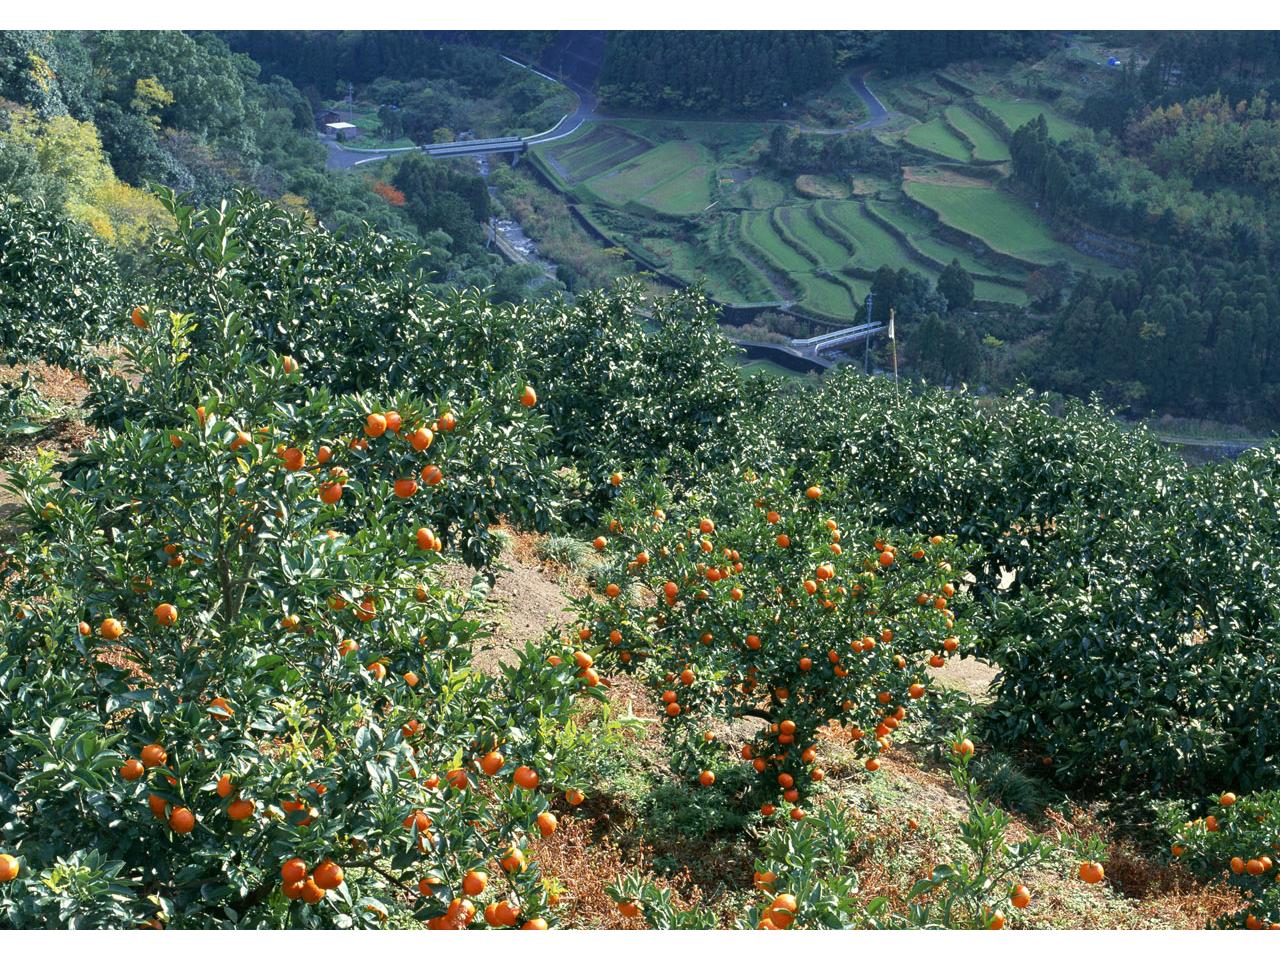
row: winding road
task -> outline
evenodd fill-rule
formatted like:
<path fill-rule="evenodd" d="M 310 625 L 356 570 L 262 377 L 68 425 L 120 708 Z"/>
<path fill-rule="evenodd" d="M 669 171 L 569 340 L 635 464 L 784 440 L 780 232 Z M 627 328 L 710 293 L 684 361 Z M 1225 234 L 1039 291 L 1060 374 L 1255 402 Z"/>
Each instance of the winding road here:
<path fill-rule="evenodd" d="M 862 130 L 875 128 L 882 125 L 891 119 L 892 115 L 871 91 L 866 83 L 866 76 L 872 68 L 867 68 L 858 73 L 850 75 L 849 81 L 855 92 L 862 100 L 868 109 L 870 116 L 868 120 L 854 125 L 854 129 Z"/>
<path fill-rule="evenodd" d="M 597 111 L 598 99 L 590 89 L 567 77 L 557 79 L 533 67 L 503 55 L 509 62 L 567 87 L 577 98 L 577 106 L 551 128 L 543 132 L 522 138 L 523 146 L 518 148 L 511 144 L 496 152 L 517 152 L 528 146 L 550 142 L 572 135 L 583 123 L 602 118 Z M 367 163 L 383 160 L 393 154 L 419 150 L 451 156 L 461 156 L 495 152 L 482 142 L 464 141 L 377 150 L 344 147 L 334 140 L 324 139 L 324 144 L 328 152 L 326 164 L 328 169 L 348 169 Z M 867 86 L 866 76 L 872 68 L 867 67 L 848 76 L 849 83 L 868 110 L 869 118 L 848 128 L 801 130 L 806 133 L 836 135 L 852 130 L 869 130 L 887 123 L 894 116 Z"/>
<path fill-rule="evenodd" d="M 383 160 L 393 154 L 422 150 L 429 153 L 439 152 L 449 156 L 462 156 L 493 152 L 485 148 L 484 142 L 456 141 L 445 144 L 435 144 L 379 150 L 369 150 L 345 147 L 334 140 L 324 139 L 324 143 L 328 152 L 326 163 L 327 169 L 348 169 L 367 163 Z M 569 136 L 584 123 L 596 118 L 597 98 L 593 92 L 568 78 L 556 79 L 530 66 L 503 55 L 503 59 L 516 65 L 531 70 L 546 79 L 565 85 L 577 98 L 577 107 L 546 131 L 522 138 L 524 146 L 549 142 Z"/>

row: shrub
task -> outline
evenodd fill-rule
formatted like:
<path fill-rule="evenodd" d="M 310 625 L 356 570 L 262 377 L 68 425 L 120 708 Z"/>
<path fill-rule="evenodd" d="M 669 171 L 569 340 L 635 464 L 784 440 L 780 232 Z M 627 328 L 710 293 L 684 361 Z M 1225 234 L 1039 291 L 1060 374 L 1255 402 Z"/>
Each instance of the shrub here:
<path fill-rule="evenodd" d="M 748 471 L 744 477 L 717 478 L 678 505 L 658 483 L 627 490 L 616 503 L 608 537 L 595 541 L 600 549 L 630 560 L 618 581 L 579 601 L 580 639 L 603 647 L 624 669 L 639 670 L 666 704 L 666 720 L 676 728 L 702 723 L 708 716 L 757 718 L 764 725 L 742 754 L 759 772 L 753 795 L 767 813 L 780 794 L 793 804 L 822 773 L 815 765 L 817 730 L 834 721 L 849 730 L 873 770 L 909 707 L 928 691 L 927 663 L 940 664 L 962 644 L 954 634 L 953 606 L 961 599 L 952 582 L 968 556 L 943 536 L 902 538 L 874 534 L 859 523 L 827 510 L 817 486 L 798 494 L 785 479 L 763 479 Z M 704 759 L 695 749 L 677 761 L 677 771 L 694 780 Z"/>
<path fill-rule="evenodd" d="M 1190 821 L 1186 807 L 1176 804 L 1167 805 L 1161 812 L 1161 824 L 1172 838 L 1171 854 L 1174 859 L 1188 864 L 1198 876 L 1224 880 L 1243 894 L 1249 904 L 1234 915 L 1219 918 L 1218 926 L 1280 930 L 1280 875 L 1277 865 L 1280 860 L 1280 790 L 1270 789 L 1237 796 L 1229 792 L 1210 799 L 1206 806 L 1210 813 Z"/>

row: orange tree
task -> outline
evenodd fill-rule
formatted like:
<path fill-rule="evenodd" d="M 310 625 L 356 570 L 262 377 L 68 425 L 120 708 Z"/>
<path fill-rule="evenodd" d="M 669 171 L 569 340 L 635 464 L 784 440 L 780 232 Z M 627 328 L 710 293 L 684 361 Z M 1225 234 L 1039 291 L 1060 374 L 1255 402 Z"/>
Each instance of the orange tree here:
<path fill-rule="evenodd" d="M 553 768 L 553 725 L 566 719 L 585 684 L 574 667 L 550 665 L 547 651 L 530 649 L 497 677 L 470 671 L 470 645 L 479 629 L 466 599 L 436 585 L 440 543 L 415 514 L 415 501 L 449 496 L 430 489 L 404 497 L 404 460 L 433 458 L 447 475 L 448 454 L 416 451 L 403 436 L 369 436 L 360 471 L 345 440 L 377 423 L 359 399 L 298 392 L 278 357 L 267 365 L 241 364 L 240 375 L 265 402 L 253 412 L 222 406 L 188 409 L 186 425 L 167 431 L 132 424 L 91 443 L 69 481 L 59 482 L 39 463 L 14 480 L 31 532 L 5 551 L 9 582 L 0 651 L 0 727 L 5 745 L 0 786 L 6 814 L 0 843 L 22 872 L 0 891 L 4 914 L 11 925 L 115 925 L 156 921 L 180 926 L 365 924 L 412 916 L 441 925 L 470 923 L 480 891 L 463 884 L 468 870 L 491 870 L 498 890 L 527 919 L 540 919 L 549 903 L 521 850 L 527 837 L 554 827 L 538 784 Z M 401 434 L 413 435 L 426 407 L 403 403 Z M 326 460 L 321 439 L 335 443 Z"/>
<path fill-rule="evenodd" d="M 121 312 L 123 304 L 119 267 L 100 242 L 83 228 L 43 202 L 29 202 L 0 196 L 0 353 L 8 364 L 39 359 L 80 371 L 96 366 L 93 350 L 102 333 Z"/>
<path fill-rule="evenodd" d="M 951 745 L 951 767 L 954 780 L 967 799 L 968 817 L 961 825 L 961 838 L 968 856 L 936 867 L 904 894 L 907 913 L 895 912 L 884 895 L 868 899 L 861 889 L 853 855 L 866 830 L 840 801 L 826 799 L 807 817 L 789 820 L 764 834 L 751 883 L 761 896 L 738 921 L 741 926 L 763 929 L 868 929 L 938 928 L 1001 929 L 1032 902 L 1032 891 L 1019 881 L 1020 876 L 1043 859 L 1047 851 L 1038 837 L 1011 844 L 1006 837 L 1009 819 L 1001 810 L 982 799 L 969 766 L 973 753 L 972 744 L 961 733 Z M 705 909 L 678 909 L 669 892 L 633 873 L 612 884 L 607 890 L 625 916 L 643 917 L 648 926 L 665 929 L 714 928 L 717 919 Z"/>
<path fill-rule="evenodd" d="M 768 379 L 743 379 L 733 364 L 736 349 L 719 331 L 717 309 L 700 294 L 688 291 L 668 297 L 646 298 L 640 285 L 627 280 L 611 291 L 587 292 L 570 304 L 546 300 L 519 309 L 532 350 L 528 359 L 530 373 L 544 391 L 545 409 L 554 427 L 553 448 L 576 468 L 584 518 L 593 522 L 612 499 L 611 475 L 618 471 L 651 473 L 657 468 L 678 484 L 700 476 L 713 467 L 747 458 L 760 438 L 756 419 L 770 387 Z"/>
<path fill-rule="evenodd" d="M 491 556 L 485 519 L 511 503 L 534 511 L 544 466 L 530 437 L 545 429 L 532 386 L 506 377 L 466 389 L 470 401 L 332 394 L 308 385 L 297 359 L 268 350 L 237 309 L 245 293 L 221 269 L 205 277 L 217 307 L 194 315 L 151 306 L 133 311 L 127 362 L 138 376 L 121 391 L 139 415 L 107 429 L 56 476 L 47 456 L 14 474 L 13 491 L 24 503 L 19 535 L 3 551 L 7 585 L 0 627 L 0 855 L 0 914 L 7 925 L 346 926 L 417 920 L 435 926 L 545 924 L 550 897 L 523 851 L 527 838 L 556 828 L 542 789 L 575 780 L 572 758 L 557 757 L 557 732 L 595 678 L 574 666 L 568 649 L 529 647 L 494 676 L 471 669 L 477 595 L 442 589 L 437 569 L 452 546 L 474 563 Z"/>
<path fill-rule="evenodd" d="M 965 645 L 952 613 L 963 595 L 956 590 L 956 571 L 962 569 L 968 555 L 943 535 L 902 537 L 871 530 L 855 518 L 826 509 L 823 489 L 782 476 L 761 477 L 750 471 L 711 480 L 676 504 L 658 482 L 627 489 L 617 500 L 607 535 L 596 539 L 596 547 L 616 562 L 598 576 L 597 592 L 579 600 L 579 640 L 596 645 L 623 668 L 640 671 L 664 702 L 665 716 L 683 747 L 675 765 L 680 773 L 711 787 L 719 749 L 705 737 L 689 736 L 710 717 L 756 718 L 762 727 L 741 753 L 754 768 L 748 795 L 769 815 L 781 799 L 795 805 L 812 782 L 822 779 L 816 734 L 834 720 L 857 741 L 871 771 L 912 707 L 929 690 L 928 666 L 939 666 Z"/>
<path fill-rule="evenodd" d="M 1280 790 L 1272 789 L 1237 795 L 1229 791 L 1211 798 L 1204 807 L 1206 815 L 1190 820 L 1185 806 L 1170 803 L 1161 810 L 1162 825 L 1172 837 L 1170 852 L 1174 860 L 1188 864 L 1199 876 L 1223 880 L 1240 891 L 1247 902 L 1236 914 L 1218 919 L 1218 926 L 1279 930 L 1280 926 Z"/>
<path fill-rule="evenodd" d="M 992 625 L 1004 669 L 989 724 L 1001 737 L 1034 745 L 1061 779 L 1124 792 L 1189 797 L 1208 790 L 1264 788 L 1280 775 L 1280 728 L 1274 710 L 1280 691 L 1280 579 L 1274 559 L 1280 536 L 1280 452 L 1273 445 L 1191 475 L 1182 483 L 1150 492 L 1157 505 L 1120 511 L 1103 523 L 1089 514 L 1064 517 L 1057 525 L 1054 549 L 1061 562 L 1040 590 L 1018 602 L 995 604 Z"/>
<path fill-rule="evenodd" d="M 288 212 L 249 197 L 203 211 L 183 205 L 170 195 L 165 199 L 178 222 L 175 231 L 159 240 L 153 253 L 166 303 L 134 308 L 130 320 L 112 331 L 127 348 L 119 368 L 92 378 L 91 421 L 102 427 L 136 423 L 171 431 L 184 426 L 194 405 L 213 411 L 234 410 L 248 422 L 308 389 L 318 390 L 321 404 L 332 394 L 355 398 L 365 412 L 394 415 L 384 428 L 405 442 L 395 444 L 400 472 L 384 481 L 415 478 L 423 492 L 442 483 L 448 497 L 411 497 L 419 519 L 474 566 L 488 565 L 500 547 L 489 527 L 503 516 L 532 529 L 546 529 L 559 513 L 560 489 L 549 454 L 550 424 L 538 409 L 537 384 L 528 382 L 519 349 L 505 353 L 496 345 L 510 340 L 500 314 L 473 294 L 458 294 L 446 303 L 394 271 L 405 266 L 397 246 L 373 235 L 340 238 L 297 222 Z M 241 372 L 241 358 L 285 346 L 302 353 L 279 352 L 299 374 L 280 397 L 261 393 Z M 366 447 L 374 441 L 359 424 L 347 427 L 342 437 L 314 432 L 317 447 L 328 446 L 353 479 L 365 481 Z M 450 466 L 441 476 L 425 474 L 424 468 L 446 455 Z M 378 404 L 355 391 L 363 386 L 378 389 Z"/>

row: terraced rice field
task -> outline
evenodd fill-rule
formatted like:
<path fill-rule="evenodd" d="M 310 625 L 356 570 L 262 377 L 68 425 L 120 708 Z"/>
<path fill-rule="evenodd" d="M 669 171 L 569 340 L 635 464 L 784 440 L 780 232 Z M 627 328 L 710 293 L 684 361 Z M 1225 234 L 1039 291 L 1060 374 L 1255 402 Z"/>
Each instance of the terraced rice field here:
<path fill-rule="evenodd" d="M 634 202 L 668 216 L 686 216 L 701 212 L 712 200 L 711 189 L 715 168 L 714 159 L 704 146 L 688 141 L 675 141 L 662 144 L 635 157 L 623 165 L 588 179 L 583 185 L 589 192 L 605 203 L 621 207 Z"/>
<path fill-rule="evenodd" d="M 847 241 L 842 242 L 831 235 L 832 229 L 824 230 L 818 219 L 816 204 L 804 204 L 780 208 L 781 218 L 796 239 L 814 253 L 820 263 L 832 270 L 836 270 L 850 259 L 851 252 Z"/>
<path fill-rule="evenodd" d="M 1007 145 L 999 135 L 977 117 L 961 106 L 947 107 L 945 113 L 946 119 L 950 126 L 965 136 L 972 145 L 972 160 L 979 162 L 1002 162 L 1010 159 Z"/>
<path fill-rule="evenodd" d="M 722 302 L 739 303 L 771 302 L 776 299 L 776 295 L 760 272 L 748 262 L 716 244 L 697 246 L 661 238 L 645 240 L 645 245 L 667 263 L 669 271 L 678 276 L 692 280 L 703 280 L 708 295 Z"/>
<path fill-rule="evenodd" d="M 970 273 L 1005 275 L 1020 281 L 1024 278 L 1023 272 L 990 265 L 977 258 L 973 252 L 960 245 L 950 243 L 934 234 L 937 226 L 904 202 L 883 202 L 874 200 L 868 202 L 872 210 L 902 232 L 910 246 L 920 253 L 932 260 L 945 265 L 956 259 Z"/>
<path fill-rule="evenodd" d="M 1045 116 L 1050 136 L 1056 139 L 1064 139 L 1081 130 L 1079 125 L 1057 113 L 1049 106 L 1038 101 L 1002 98 L 984 95 L 975 98 L 979 103 L 997 116 L 1013 131 L 1042 114 Z"/>
<path fill-rule="evenodd" d="M 922 265 L 910 261 L 908 252 L 893 235 L 869 217 L 860 201 L 829 201 L 823 203 L 820 208 L 822 214 L 833 224 L 848 236 L 856 248 L 851 262 L 858 268 L 873 271 L 882 266 L 888 266 L 896 269 L 902 266 L 910 266 L 914 269 L 923 269 Z"/>
<path fill-rule="evenodd" d="M 935 117 L 927 122 L 911 127 L 905 138 L 907 142 L 921 149 L 961 162 L 968 162 L 971 157 L 969 146 L 952 131 L 942 117 Z"/>
<path fill-rule="evenodd" d="M 1015 197 L 1001 190 L 979 187 L 917 182 L 913 181 L 903 184 L 907 194 L 936 212 L 943 223 L 976 237 L 993 249 L 1034 263 L 1047 264 L 1059 259 L 1097 270 L 1104 265 L 1079 254 L 1073 249 L 1054 238 L 1046 222 Z"/>
<path fill-rule="evenodd" d="M 609 125 L 594 125 L 580 138 L 569 139 L 548 149 L 546 153 L 561 174 L 568 183 L 575 184 L 601 174 L 646 152 L 652 145 L 643 139 L 615 126 Z"/>

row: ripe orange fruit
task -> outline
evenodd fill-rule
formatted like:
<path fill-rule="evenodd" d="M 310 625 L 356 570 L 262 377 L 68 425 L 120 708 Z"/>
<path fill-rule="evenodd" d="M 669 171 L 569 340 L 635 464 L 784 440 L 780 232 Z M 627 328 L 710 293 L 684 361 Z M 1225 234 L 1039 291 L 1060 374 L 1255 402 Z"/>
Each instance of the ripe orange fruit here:
<path fill-rule="evenodd" d="M 399 433 L 403 424 L 401 415 L 396 411 L 392 410 L 384 413 L 387 431 L 394 433 Z"/>
<path fill-rule="evenodd" d="M 1220 805 L 1227 807 L 1234 805 L 1236 802 L 1236 797 L 1234 793 L 1226 792 L 1221 795 L 1219 801 Z"/>
<path fill-rule="evenodd" d="M 714 784 L 716 778 L 715 777 L 714 773 L 708 770 L 703 770 L 699 776 L 699 783 L 705 787 L 709 787 Z"/>
<path fill-rule="evenodd" d="M 887 550 L 880 552 L 878 559 L 879 564 L 886 567 L 892 565 L 894 561 L 894 554 Z"/>
<path fill-rule="evenodd" d="M 20 865 L 17 859 L 11 855 L 7 854 L 0 854 L 0 883 L 10 882 L 16 878 L 20 872 Z"/>
<path fill-rule="evenodd" d="M 332 482 L 326 482 L 321 485 L 319 489 L 320 498 L 323 503 L 330 505 L 337 503 L 343 496 L 343 488 L 340 483 Z"/>
<path fill-rule="evenodd" d="M 216 719 L 224 722 L 230 718 L 234 712 L 226 699 L 221 697 L 213 697 L 210 702 L 208 713 Z"/>
<path fill-rule="evenodd" d="M 533 790 L 538 787 L 540 781 L 539 774 L 528 766 L 520 765 L 513 774 L 513 780 L 516 785 L 524 789 Z"/>
<path fill-rule="evenodd" d="M 520 403 L 527 408 L 531 408 L 537 404 L 537 394 L 531 386 L 526 385 L 523 389 L 520 395 Z"/>
<path fill-rule="evenodd" d="M 168 805 L 163 798 L 154 794 L 148 796 L 148 806 L 153 815 L 157 819 L 167 819 Z"/>
<path fill-rule="evenodd" d="M 370 413 L 366 419 L 366 424 L 364 428 L 364 433 L 371 438 L 376 438 L 382 436 L 386 431 L 388 426 L 387 419 L 384 415 L 376 413 Z"/>
<path fill-rule="evenodd" d="M 1003 928 L 1005 924 L 1005 916 L 1001 911 L 997 910 L 990 915 L 987 924 L 988 928 L 994 930 L 998 930 Z"/>
<path fill-rule="evenodd" d="M 313 875 L 314 882 L 321 890 L 329 890 L 338 888 L 344 881 L 344 872 L 342 868 L 331 860 L 326 859 L 315 868 Z"/>
<path fill-rule="evenodd" d="M 300 858 L 295 857 L 285 862 L 282 866 L 280 871 L 282 879 L 285 883 L 300 883 L 307 877 L 307 867 L 305 862 Z"/>
<path fill-rule="evenodd" d="M 807 488 L 806 492 L 806 496 L 808 499 L 815 500 L 820 499 L 822 495 L 822 489 L 815 485 Z"/>
<path fill-rule="evenodd" d="M 319 886 L 313 877 L 307 877 L 302 881 L 301 894 L 301 899 L 306 903 L 310 905 L 317 904 L 327 896 L 327 891 Z"/>
<path fill-rule="evenodd" d="M 552 814 L 548 810 L 538 814 L 536 821 L 540 832 L 543 837 L 549 837 L 554 833 L 558 825 L 557 818 Z"/>
<path fill-rule="evenodd" d="M 189 809 L 182 807 L 178 807 L 173 810 L 169 819 L 169 825 L 172 831 L 179 834 L 186 834 L 193 831 L 195 824 L 195 818 L 193 814 Z"/>
<path fill-rule="evenodd" d="M 498 751 L 491 751 L 484 756 L 480 762 L 480 767 L 485 774 L 492 776 L 497 774 L 505 762 L 504 758 Z"/>
<path fill-rule="evenodd" d="M 143 307 L 137 305 L 131 312 L 130 319 L 132 324 L 139 329 L 148 329 L 149 325 L 145 315 Z"/>
<path fill-rule="evenodd" d="M 429 486 L 434 486 L 440 484 L 443 479 L 443 474 L 440 468 L 434 465 L 426 465 L 422 470 L 420 475 L 423 482 Z"/>
<path fill-rule="evenodd" d="M 164 748 L 158 744 L 150 744 L 143 747 L 140 753 L 141 759 L 144 766 L 149 768 L 164 765 L 167 760 L 167 754 Z"/>
<path fill-rule="evenodd" d="M 634 901 L 624 901 L 618 904 L 619 910 L 622 915 L 629 918 L 634 918 L 639 916 L 641 911 L 640 905 Z"/>
<path fill-rule="evenodd" d="M 102 622 L 99 628 L 99 633 L 104 639 L 111 640 L 115 640 L 122 636 L 124 629 L 120 621 L 114 618 L 106 618 Z"/>
<path fill-rule="evenodd" d="M 130 758 L 120 767 L 120 775 L 125 781 L 132 782 L 138 780 L 144 775 L 145 769 L 142 763 L 138 760 L 134 758 Z"/>
<path fill-rule="evenodd" d="M 231 803 L 227 809 L 227 815 L 230 820 L 237 821 L 248 819 L 254 813 L 254 805 L 252 801 L 245 799 L 239 799 Z"/>
<path fill-rule="evenodd" d="M 424 427 L 420 427 L 409 435 L 408 440 L 416 452 L 423 452 L 430 447 L 434 439 L 434 433 L 428 428 Z"/>
<path fill-rule="evenodd" d="M 1100 863 L 1087 861 L 1080 864 L 1078 870 L 1078 874 L 1081 880 L 1090 884 L 1095 884 L 1104 880 L 1104 871 L 1103 867 Z"/>
<path fill-rule="evenodd" d="M 437 422 L 438 429 L 445 432 L 452 432 L 456 427 L 458 422 L 455 416 L 450 412 L 446 411 L 440 417 Z"/>
<path fill-rule="evenodd" d="M 537 918 L 532 918 L 525 922 L 521 927 L 522 930 L 548 930 L 548 925 L 545 919 L 539 917 Z"/>
<path fill-rule="evenodd" d="M 585 800 L 585 796 L 580 790 L 574 789 L 566 790 L 565 797 L 567 802 L 572 806 L 578 806 Z"/>
<path fill-rule="evenodd" d="M 416 829 L 421 834 L 425 833 L 430 829 L 432 822 L 429 816 L 423 811 L 419 810 L 409 814 L 402 822 L 402 827 L 407 830 Z"/>
<path fill-rule="evenodd" d="M 400 478 L 395 481 L 393 488 L 395 496 L 402 499 L 406 499 L 411 497 L 418 491 L 418 484 L 413 478 Z"/>
<path fill-rule="evenodd" d="M 282 356 L 281 362 L 284 373 L 288 375 L 295 373 L 300 368 L 298 363 L 292 356 Z"/>
<path fill-rule="evenodd" d="M 224 799 L 230 796 L 234 790 L 234 784 L 228 774 L 223 774 L 218 780 L 216 788 L 216 792 L 219 797 Z"/>
<path fill-rule="evenodd" d="M 488 875 L 485 871 L 477 870 L 470 870 L 463 876 L 462 886 L 463 892 L 469 896 L 477 896 L 483 892 L 487 884 L 488 879 Z"/>
<path fill-rule="evenodd" d="M 1029 905 L 1031 898 L 1030 890 L 1024 885 L 1018 884 L 1013 889 L 1011 893 L 1010 901 L 1013 906 L 1021 909 Z"/>
<path fill-rule="evenodd" d="M 971 740 L 966 738 L 952 745 L 952 752 L 961 756 L 972 756 L 975 748 Z"/>

